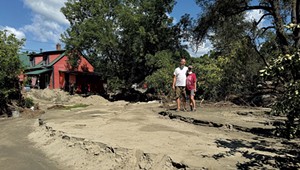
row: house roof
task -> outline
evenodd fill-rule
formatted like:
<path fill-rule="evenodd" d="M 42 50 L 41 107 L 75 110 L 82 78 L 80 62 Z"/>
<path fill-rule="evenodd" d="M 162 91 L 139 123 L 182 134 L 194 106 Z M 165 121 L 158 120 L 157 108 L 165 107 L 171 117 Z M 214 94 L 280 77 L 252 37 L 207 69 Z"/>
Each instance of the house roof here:
<path fill-rule="evenodd" d="M 52 71 L 52 69 L 50 68 L 46 68 L 44 69 L 32 71 L 25 73 L 27 75 L 37 75 L 47 72 Z"/>
<path fill-rule="evenodd" d="M 56 50 L 52 51 L 47 51 L 39 53 L 30 54 L 27 56 L 42 56 L 46 55 L 55 54 L 63 53 L 67 50 Z"/>
<path fill-rule="evenodd" d="M 35 71 L 37 71 L 43 69 L 51 69 L 51 67 L 64 57 L 66 55 L 66 51 L 64 50 L 61 50 L 57 51 L 48 51 L 37 54 L 32 54 L 28 55 L 24 54 L 24 57 L 21 58 L 24 59 L 24 63 L 26 60 L 27 66 L 26 68 L 25 66 L 27 73 L 29 73 Z M 49 64 L 45 65 L 43 61 L 39 62 L 39 63 L 32 67 L 30 67 L 30 57 L 28 56 L 33 56 L 33 57 L 37 56 L 41 56 L 53 54 L 56 54 L 59 53 L 61 54 L 51 62 Z M 88 59 L 87 61 L 89 62 Z M 83 55 L 82 57 L 84 57 Z M 31 72 L 28 72 L 29 71 Z"/>
<path fill-rule="evenodd" d="M 45 65 L 43 61 L 42 61 L 33 67 L 28 68 L 27 70 L 43 69 L 44 69 L 48 67 L 51 67 L 52 66 L 62 58 L 65 56 L 65 52 L 61 53 L 63 54 L 59 54 L 61 55 L 57 57 L 57 58 L 47 65 Z"/>

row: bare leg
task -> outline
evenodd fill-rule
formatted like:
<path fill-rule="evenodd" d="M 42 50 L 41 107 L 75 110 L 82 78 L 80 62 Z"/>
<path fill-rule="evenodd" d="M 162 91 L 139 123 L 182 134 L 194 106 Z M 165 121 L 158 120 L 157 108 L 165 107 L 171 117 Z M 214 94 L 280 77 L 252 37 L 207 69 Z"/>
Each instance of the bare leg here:
<path fill-rule="evenodd" d="M 192 112 L 193 108 L 192 95 L 189 95 L 189 99 L 190 101 L 189 104 Z"/>
<path fill-rule="evenodd" d="M 194 111 L 196 109 L 196 105 L 194 97 L 194 95 L 191 95 L 190 98 L 193 109 Z"/>
<path fill-rule="evenodd" d="M 183 109 L 186 110 L 186 99 L 183 97 L 182 101 L 183 105 Z"/>
<path fill-rule="evenodd" d="M 181 101 L 180 97 L 176 99 L 177 105 L 177 110 L 180 110 L 180 103 L 181 105 L 180 99 Z"/>

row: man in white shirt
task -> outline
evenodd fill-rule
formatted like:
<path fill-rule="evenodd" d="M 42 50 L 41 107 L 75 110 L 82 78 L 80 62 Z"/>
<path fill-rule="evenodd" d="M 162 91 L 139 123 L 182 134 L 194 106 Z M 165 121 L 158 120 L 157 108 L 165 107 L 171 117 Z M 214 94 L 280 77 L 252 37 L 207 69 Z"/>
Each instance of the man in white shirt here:
<path fill-rule="evenodd" d="M 181 59 L 180 64 L 180 66 L 175 69 L 174 74 L 173 83 L 172 87 L 176 94 L 177 110 L 175 111 L 180 111 L 181 103 L 181 99 L 182 101 L 183 107 L 183 111 L 187 110 L 186 109 L 186 74 L 188 70 L 188 67 L 185 66 L 186 62 L 186 60 L 185 59 Z"/>

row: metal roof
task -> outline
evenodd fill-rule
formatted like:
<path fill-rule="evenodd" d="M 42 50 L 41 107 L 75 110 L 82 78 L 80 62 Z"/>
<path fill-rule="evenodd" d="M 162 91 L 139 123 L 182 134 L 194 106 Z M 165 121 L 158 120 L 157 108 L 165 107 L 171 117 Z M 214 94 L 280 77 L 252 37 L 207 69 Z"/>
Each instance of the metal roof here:
<path fill-rule="evenodd" d="M 50 68 L 46 68 L 46 69 L 31 71 L 24 74 L 29 75 L 40 75 L 40 74 L 48 72 L 54 70 Z"/>

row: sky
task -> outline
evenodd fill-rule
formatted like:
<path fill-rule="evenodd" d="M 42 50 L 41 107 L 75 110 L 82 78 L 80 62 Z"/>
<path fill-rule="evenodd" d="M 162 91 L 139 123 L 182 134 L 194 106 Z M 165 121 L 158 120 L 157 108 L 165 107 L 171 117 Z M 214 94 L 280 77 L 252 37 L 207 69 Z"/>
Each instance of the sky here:
<path fill-rule="evenodd" d="M 25 44 L 21 51 L 39 52 L 41 48 L 44 51 L 55 50 L 55 44 L 60 43 L 60 35 L 69 27 L 69 23 L 66 19 L 64 15 L 60 12 L 60 8 L 64 6 L 64 4 L 67 0 L 8 0 L 1 3 L 0 10 L 0 30 L 6 30 L 11 33 L 15 34 L 18 39 L 25 38 L 26 40 Z M 196 5 L 195 0 L 178 0 L 170 16 L 173 17 L 175 23 L 179 21 L 182 15 L 186 13 L 190 14 L 192 18 L 197 18 L 197 16 L 202 10 Z M 191 56 L 198 57 L 207 53 L 213 48 L 210 40 L 206 40 L 199 46 L 197 51 L 192 49 L 197 49 L 190 44 L 188 50 Z M 254 11 L 247 13 L 247 19 L 258 19 L 262 15 L 261 11 Z"/>

